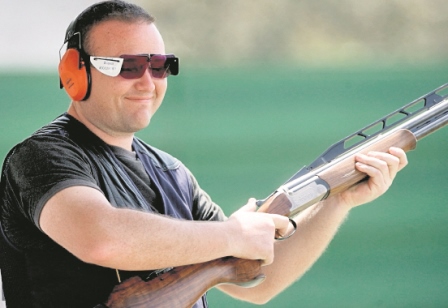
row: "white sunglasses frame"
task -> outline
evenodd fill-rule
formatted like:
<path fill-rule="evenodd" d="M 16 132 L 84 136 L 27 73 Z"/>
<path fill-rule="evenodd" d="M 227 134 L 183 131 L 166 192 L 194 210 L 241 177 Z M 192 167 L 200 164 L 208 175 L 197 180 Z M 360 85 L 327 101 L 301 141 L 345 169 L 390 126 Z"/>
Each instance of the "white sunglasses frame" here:
<path fill-rule="evenodd" d="M 94 56 L 90 56 L 90 62 L 97 70 L 106 75 L 111 77 L 115 77 L 119 75 L 122 67 L 123 62 L 123 58 L 108 57 Z"/>

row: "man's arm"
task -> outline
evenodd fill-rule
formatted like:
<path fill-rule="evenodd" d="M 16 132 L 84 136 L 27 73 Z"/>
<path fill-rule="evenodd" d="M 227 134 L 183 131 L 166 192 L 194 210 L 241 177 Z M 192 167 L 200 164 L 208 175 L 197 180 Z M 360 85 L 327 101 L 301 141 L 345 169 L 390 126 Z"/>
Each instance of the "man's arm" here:
<path fill-rule="evenodd" d="M 114 208 L 98 190 L 89 187 L 75 186 L 63 190 L 54 195 L 45 205 L 40 216 L 40 225 L 43 231 L 59 244 L 83 261 L 106 267 L 128 270 L 149 270 L 203 262 L 230 255 L 248 259 L 262 259 L 267 264 L 272 263 L 274 252 L 274 236 L 276 228 L 285 232 L 289 222 L 286 217 L 261 213 L 237 213 L 224 222 L 196 222 L 173 219 L 165 216 L 133 210 Z"/>
<path fill-rule="evenodd" d="M 218 287 L 223 291 L 237 298 L 257 303 L 265 303 L 278 294 L 303 275 L 322 254 L 334 236 L 350 210 L 354 207 L 371 201 L 383 194 L 390 186 L 398 171 L 402 169 L 407 163 L 406 154 L 401 149 L 391 148 L 389 154 L 375 152 L 370 154 L 357 156 L 357 162 L 356 167 L 359 171 L 364 172 L 369 176 L 369 180 L 361 183 L 342 193 L 336 195 L 307 209 L 298 215 L 295 219 L 297 223 L 297 230 L 291 238 L 285 241 L 278 241 L 275 245 L 275 258 L 273 263 L 262 268 L 267 278 L 264 282 L 255 288 L 245 289 L 232 285 L 225 285 Z M 255 211 L 255 200 L 251 200 L 244 210 L 249 211 Z"/>

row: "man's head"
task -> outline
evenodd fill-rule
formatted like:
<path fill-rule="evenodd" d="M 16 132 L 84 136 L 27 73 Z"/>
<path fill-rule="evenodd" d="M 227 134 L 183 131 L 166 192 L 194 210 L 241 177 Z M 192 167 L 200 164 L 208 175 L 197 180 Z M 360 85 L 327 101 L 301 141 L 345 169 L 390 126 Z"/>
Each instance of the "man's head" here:
<path fill-rule="evenodd" d="M 165 48 L 163 40 L 154 23 L 154 18 L 138 6 L 120 1 L 107 1 L 93 5 L 80 14 L 67 30 L 67 38 L 68 48 L 61 61 L 59 68 L 62 83 L 73 100 L 68 112 L 77 118 L 103 139 L 128 136 L 148 125 L 151 118 L 160 105 L 166 92 L 167 84 L 166 76 L 171 73 L 177 74 L 177 58 L 165 54 Z M 79 93 L 85 85 L 80 83 L 75 75 L 86 76 L 86 93 Z M 74 89 L 76 96 L 69 92 Z M 68 76 L 63 75 L 65 71 L 69 72 Z"/>
<path fill-rule="evenodd" d="M 137 21 L 152 23 L 155 21 L 154 17 L 149 14 L 142 8 L 134 4 L 118 0 L 113 1 L 105 1 L 94 4 L 83 11 L 67 28 L 65 40 L 68 44 L 67 48 L 77 48 L 80 42 L 80 49 L 89 53 L 89 32 L 94 25 L 107 20 L 119 20 L 125 22 L 139 22 Z M 81 37 L 74 36 L 76 32 L 79 33 Z"/>
<path fill-rule="evenodd" d="M 76 19 L 71 22 L 66 31 L 63 47 L 67 47 L 67 51 L 61 61 L 59 67 L 59 72 L 61 79 L 61 88 L 64 87 L 71 98 L 75 100 L 83 100 L 89 98 L 91 87 L 90 64 L 88 53 L 90 48 L 89 44 L 90 30 L 97 24 L 110 20 L 120 20 L 124 22 L 142 22 L 153 23 L 155 19 L 143 9 L 137 5 L 118 0 L 119 1 L 110 1 L 105 1 L 97 3 L 89 7 L 79 14 Z"/>

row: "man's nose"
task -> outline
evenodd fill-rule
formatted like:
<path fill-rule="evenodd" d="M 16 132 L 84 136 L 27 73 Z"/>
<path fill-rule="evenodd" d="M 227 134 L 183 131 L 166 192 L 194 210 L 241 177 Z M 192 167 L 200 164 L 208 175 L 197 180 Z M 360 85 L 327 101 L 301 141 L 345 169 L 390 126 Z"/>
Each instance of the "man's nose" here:
<path fill-rule="evenodd" d="M 139 78 L 137 83 L 138 89 L 147 90 L 151 90 L 151 91 L 155 89 L 155 84 L 153 78 L 151 74 L 150 69 L 146 69 L 143 75 Z"/>

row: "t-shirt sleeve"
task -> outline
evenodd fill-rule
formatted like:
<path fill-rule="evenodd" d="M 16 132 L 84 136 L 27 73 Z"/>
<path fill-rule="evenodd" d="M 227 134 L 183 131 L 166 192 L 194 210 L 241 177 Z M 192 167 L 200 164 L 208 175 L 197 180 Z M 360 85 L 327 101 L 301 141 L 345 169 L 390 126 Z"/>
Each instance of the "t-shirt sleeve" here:
<path fill-rule="evenodd" d="M 209 195 L 200 187 L 195 177 L 189 171 L 192 183 L 193 199 L 193 215 L 195 220 L 221 221 L 227 220 L 227 218 L 222 209 L 217 204 L 213 202 Z"/>
<path fill-rule="evenodd" d="M 91 168 L 85 155 L 77 146 L 62 136 L 35 136 L 24 141 L 15 148 L 8 161 L 5 170 L 5 177 L 7 182 L 6 189 L 11 190 L 12 195 L 14 195 L 20 211 L 40 229 L 39 221 L 40 215 L 43 208 L 47 201 L 58 192 L 66 188 L 73 186 L 87 186 L 100 190 L 93 175 Z"/>

